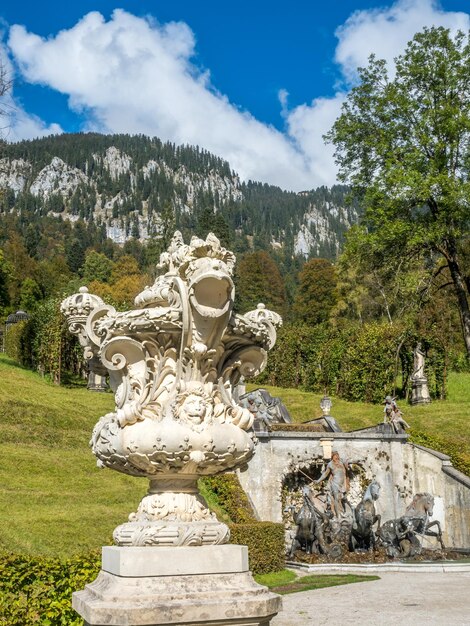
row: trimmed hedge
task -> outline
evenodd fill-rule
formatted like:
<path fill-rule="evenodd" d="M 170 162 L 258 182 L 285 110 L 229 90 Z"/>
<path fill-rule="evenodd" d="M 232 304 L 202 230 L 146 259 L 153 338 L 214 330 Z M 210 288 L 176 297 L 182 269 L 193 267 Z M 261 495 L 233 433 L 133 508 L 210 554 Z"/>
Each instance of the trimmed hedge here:
<path fill-rule="evenodd" d="M 80 346 L 77 338 L 69 332 L 63 316 L 60 310 L 60 298 L 51 298 L 41 302 L 32 313 L 30 319 L 25 322 L 20 322 L 11 327 L 6 334 L 6 351 L 9 356 L 23 366 L 43 373 L 50 376 L 55 383 L 59 384 L 64 377 L 68 378 L 70 374 L 75 375 L 82 375 L 86 369 L 84 363 L 83 350 Z"/>
<path fill-rule="evenodd" d="M 101 568 L 101 556 L 98 550 L 62 561 L 56 558 L 5 553 L 0 555 L 0 626 L 83 626 L 83 621 L 71 607 L 72 592 L 81 590 L 96 578 Z M 231 544 L 248 545 L 250 569 L 255 574 L 262 574 L 284 569 L 284 525 L 265 522 L 240 524 L 230 524 Z"/>
<path fill-rule="evenodd" d="M 364 324 L 350 323 L 343 326 L 333 326 L 325 324 L 310 327 L 304 324 L 286 324 L 279 330 L 276 344 L 270 355 L 266 369 L 256 380 L 257 383 L 289 388 L 297 388 L 318 393 L 327 393 L 347 400 L 380 403 L 386 395 L 391 393 L 400 380 L 403 388 L 399 391 L 404 398 L 411 390 L 410 376 L 413 370 L 413 350 L 419 338 L 426 353 L 426 373 L 432 398 L 445 398 L 446 381 L 445 373 L 449 366 L 450 352 L 433 337 L 417 337 L 402 321 L 391 324 L 387 322 L 370 322 Z"/>
<path fill-rule="evenodd" d="M 5 626 L 28 626 L 32 625 L 51 626 L 83 626 L 83 621 L 71 607 L 71 592 L 83 589 L 86 584 L 92 582 L 100 571 L 101 557 L 98 550 L 62 561 L 55 558 L 36 556 L 9 554 L 1 554 L 0 559 L 0 625 Z"/>
<path fill-rule="evenodd" d="M 22 339 L 27 323 L 26 321 L 21 321 L 11 325 L 5 333 L 5 352 L 10 358 L 19 363 L 22 363 Z"/>
<path fill-rule="evenodd" d="M 205 477 L 203 480 L 208 489 L 214 494 L 220 507 L 226 511 L 233 523 L 240 524 L 255 522 L 257 521 L 251 504 L 247 496 L 240 483 L 236 474 L 223 474 L 212 477 Z"/>
<path fill-rule="evenodd" d="M 257 523 L 233 524 L 229 524 L 231 535 L 230 543 L 235 544 L 239 544 L 248 546 L 249 558 L 249 566 L 253 574 L 262 574 L 282 570 L 285 566 L 285 533 L 283 524 L 268 522 L 255 522 Z"/>

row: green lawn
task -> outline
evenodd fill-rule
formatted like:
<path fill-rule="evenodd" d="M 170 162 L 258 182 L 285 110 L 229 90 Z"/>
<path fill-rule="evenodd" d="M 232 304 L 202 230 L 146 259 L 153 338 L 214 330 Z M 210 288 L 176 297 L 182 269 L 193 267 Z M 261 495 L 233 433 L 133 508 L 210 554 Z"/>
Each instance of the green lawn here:
<path fill-rule="evenodd" d="M 372 580 L 378 580 L 380 576 L 356 575 L 352 574 L 340 575 L 333 575 L 323 574 L 300 576 L 290 570 L 284 570 L 277 572 L 255 576 L 255 580 L 259 583 L 268 587 L 273 591 L 282 595 L 299 592 L 359 582 L 364 582 Z"/>
<path fill-rule="evenodd" d="M 126 521 L 128 514 L 136 508 L 147 487 L 146 480 L 126 476 L 110 470 L 98 470 L 88 445 L 92 429 L 99 417 L 113 408 L 113 395 L 89 392 L 84 388 L 67 388 L 54 386 L 35 373 L 21 368 L 4 356 L 0 356 L 0 548 L 18 552 L 56 556 L 67 556 L 111 542 L 111 535 L 115 526 Z M 470 374 L 459 374 L 450 376 L 449 399 L 423 407 L 405 408 L 405 416 L 415 430 L 424 431 L 458 448 L 460 454 L 470 462 Z M 333 414 L 345 430 L 371 425 L 382 419 L 382 407 L 333 399 Z M 269 388 L 270 393 L 281 397 L 297 422 L 320 416 L 319 395 L 292 390 Z"/>
<path fill-rule="evenodd" d="M 111 410 L 114 404 L 112 394 L 92 393 L 83 388 L 66 389 L 47 382 L 34 373 L 17 366 L 2 354 L 0 360 L 0 547 L 12 551 L 64 556 L 109 543 L 115 526 L 127 520 L 128 514 L 135 509 L 147 486 L 147 481 L 130 477 L 108 470 L 99 470 L 88 445 L 92 429 L 99 416 Z"/>
<path fill-rule="evenodd" d="M 424 433 L 431 438 L 426 445 L 438 447 L 453 457 L 454 464 L 462 470 L 470 467 L 470 373 L 450 373 L 448 384 L 448 398 L 444 401 L 435 401 L 428 405 L 410 406 L 403 401 L 398 403 L 404 414 L 406 421 L 410 424 L 412 436 L 420 443 L 420 433 Z M 348 431 L 367 427 L 382 421 L 384 408 L 380 405 L 347 402 L 333 397 L 332 413 L 344 431 Z M 266 386 L 271 395 L 280 397 L 289 410 L 294 422 L 301 423 L 319 417 L 323 414 L 319 406 L 322 395 L 291 389 Z M 257 385 L 248 385 L 247 390 L 255 389 Z"/>

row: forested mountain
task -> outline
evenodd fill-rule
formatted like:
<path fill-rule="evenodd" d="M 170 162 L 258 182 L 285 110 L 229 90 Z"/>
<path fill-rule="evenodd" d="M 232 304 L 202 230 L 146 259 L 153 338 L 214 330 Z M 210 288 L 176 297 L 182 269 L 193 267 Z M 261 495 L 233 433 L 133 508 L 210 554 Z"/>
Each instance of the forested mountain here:
<path fill-rule="evenodd" d="M 56 136 L 13 144 L 0 143 L 0 323 L 19 308 L 31 314 L 24 336 L 8 331 L 9 353 L 26 365 L 59 377 L 62 366 L 78 372 L 82 366 L 82 354 L 66 341 L 58 302 L 83 286 L 120 310 L 133 306 L 135 295 L 155 280 L 159 255 L 167 248 L 175 228 L 180 229 L 187 243 L 193 234 L 204 237 L 212 230 L 238 257 L 234 280 L 237 289 L 236 312 L 247 312 L 260 302 L 281 314 L 285 321 L 269 382 L 338 392 L 342 387 L 354 399 L 378 399 L 385 391 L 385 380 L 374 374 L 374 394 L 338 375 L 344 352 L 351 345 L 351 361 L 345 361 L 345 375 L 360 363 L 359 377 L 368 378 L 362 365 L 368 358 L 377 369 L 377 345 L 384 346 L 379 368 L 387 377 L 387 389 L 392 389 L 397 371 L 397 353 L 402 350 L 404 387 L 412 362 L 412 350 L 419 339 L 427 351 L 429 367 L 434 367 L 435 395 L 444 395 L 446 368 L 463 363 L 455 298 L 444 290 L 449 281 L 445 268 L 431 267 L 429 258 L 412 262 L 395 254 L 378 264 L 361 241 L 364 229 L 351 229 L 343 253 L 337 258 L 345 232 L 358 220 L 358 206 L 348 203 L 348 187 L 323 188 L 296 193 L 253 181 L 242 183 L 227 162 L 197 147 L 179 146 L 143 136 L 80 134 Z M 359 352 L 370 348 L 370 355 Z"/>
<path fill-rule="evenodd" d="M 133 239 L 142 242 L 155 237 L 163 241 L 177 227 L 186 237 L 195 232 L 199 234 L 212 230 L 224 241 L 240 252 L 255 248 L 276 251 L 286 258 L 317 256 L 335 258 L 340 248 L 344 233 L 358 218 L 357 208 L 346 201 L 347 187 L 338 186 L 297 193 L 284 191 L 277 187 L 250 181 L 242 184 L 227 162 L 198 147 L 180 146 L 144 136 L 86 134 L 68 134 L 10 144 L 0 143 L 0 213 L 19 216 L 22 223 L 30 225 L 45 219 L 61 218 L 73 224 L 82 220 L 87 227 L 120 244 Z"/>

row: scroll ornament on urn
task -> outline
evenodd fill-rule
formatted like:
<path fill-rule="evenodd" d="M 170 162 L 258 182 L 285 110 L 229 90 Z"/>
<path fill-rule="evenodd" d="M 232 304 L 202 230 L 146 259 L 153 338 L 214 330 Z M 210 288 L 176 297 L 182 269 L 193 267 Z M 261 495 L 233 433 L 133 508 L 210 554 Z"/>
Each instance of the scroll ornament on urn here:
<path fill-rule="evenodd" d="M 167 251 L 161 255 L 158 267 L 162 273 L 153 284 L 135 297 L 135 309 L 120 313 L 83 289 L 62 302 L 61 309 L 68 322 L 70 331 L 78 336 L 87 356 L 97 355 L 109 373 L 110 385 L 115 394 L 116 410 L 101 417 L 94 428 L 90 444 L 100 466 L 150 480 L 149 491 L 127 522 L 114 529 L 114 540 L 118 545 L 157 546 L 226 544 L 230 531 L 209 510 L 197 488 L 198 478 L 244 467 L 254 453 L 256 441 L 251 427 L 255 416 L 235 402 L 233 391 L 240 379 L 256 375 L 265 367 L 267 354 L 276 341 L 276 330 L 282 323 L 280 316 L 259 304 L 256 310 L 240 315 L 232 313 L 235 293 L 232 277 L 235 264 L 235 255 L 223 247 L 211 232 L 205 240 L 193 236 L 189 244 L 184 243 L 181 233 L 176 232 Z"/>

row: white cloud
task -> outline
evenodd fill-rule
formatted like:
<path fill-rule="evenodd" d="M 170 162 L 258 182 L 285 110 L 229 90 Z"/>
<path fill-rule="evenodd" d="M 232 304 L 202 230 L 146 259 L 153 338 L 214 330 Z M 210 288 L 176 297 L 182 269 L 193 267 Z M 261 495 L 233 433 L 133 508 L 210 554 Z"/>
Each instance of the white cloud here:
<path fill-rule="evenodd" d="M 2 97 L 0 108 L 0 136 L 9 141 L 17 141 L 23 139 L 43 136 L 63 132 L 62 128 L 57 124 L 47 124 L 36 115 L 27 113 L 14 95 L 13 88 L 14 70 L 10 59 L 4 45 L 0 45 L 0 66 L 2 70 L 4 78 L 8 81 L 12 81 L 12 86 Z"/>
<path fill-rule="evenodd" d="M 420 31 L 426 26 L 444 26 L 454 32 L 460 29 L 464 32 L 470 30 L 470 15 L 459 12 L 443 12 L 435 0 L 399 0 L 387 8 L 358 11 L 352 14 L 343 26 L 337 29 L 338 44 L 336 50 L 335 59 L 339 66 L 346 86 L 350 87 L 357 79 L 357 68 L 365 66 L 371 53 L 375 53 L 378 58 L 384 58 L 393 67 L 393 59 L 401 54 L 416 32 Z M 318 180 L 327 180 L 331 184 L 337 175 L 333 157 L 333 146 L 324 144 L 320 136 L 329 130 L 340 113 L 342 104 L 346 96 L 346 92 L 338 91 L 333 98 L 315 98 L 310 105 L 303 104 L 285 113 L 289 133 L 308 160 L 309 169 L 315 172 Z"/>
<path fill-rule="evenodd" d="M 465 32 L 469 30 L 470 24 L 469 14 L 460 12 L 446 12 L 441 9 L 439 3 L 434 0 L 399 0 L 388 8 L 359 11 L 354 12 L 343 25 L 338 28 L 336 32 L 339 42 L 336 51 L 335 60 L 341 67 L 345 79 L 349 82 L 354 82 L 357 68 L 366 66 L 368 58 L 373 52 L 377 58 L 385 59 L 389 64 L 393 64 L 394 58 L 403 52 L 407 44 L 412 38 L 416 32 L 420 31 L 426 26 L 444 26 L 454 32 L 460 29 Z"/>
<path fill-rule="evenodd" d="M 87 128 L 104 132 L 145 133 L 178 143 L 197 144 L 227 159 L 243 178 L 265 181 L 290 189 L 308 189 L 318 185 L 334 183 L 336 175 L 331 146 L 325 146 L 322 139 L 339 113 L 345 94 L 339 91 L 333 98 L 316 98 L 309 104 L 288 109 L 288 92 L 284 89 L 278 93 L 286 127 L 284 133 L 255 119 L 249 112 L 242 111 L 216 90 L 211 83 L 209 72 L 201 70 L 194 62 L 195 38 L 188 26 L 180 21 L 161 25 L 151 18 L 143 19 L 117 9 L 108 22 L 97 12 L 88 13 L 73 27 L 47 39 L 28 32 L 23 26 L 15 25 L 10 29 L 9 46 L 25 79 L 33 83 L 46 85 L 68 95 L 71 108 L 81 112 L 87 121 Z M 403 51 L 405 43 L 425 25 L 443 25 L 448 27 L 468 29 L 468 14 L 443 12 L 433 0 L 399 0 L 389 8 L 355 12 L 337 32 L 338 44 L 335 57 L 348 86 L 354 81 L 356 66 L 365 64 L 371 51 L 389 60 Z"/>
<path fill-rule="evenodd" d="M 41 137 L 53 134 L 59 134 L 64 132 L 60 125 L 55 123 L 47 124 L 37 116 L 26 112 L 13 98 L 11 103 L 7 108 L 7 115 L 6 122 L 3 126 L 2 134 L 6 140 L 13 142 L 28 139 Z"/>
<path fill-rule="evenodd" d="M 310 171 L 315 172 L 317 185 L 325 184 L 330 185 L 335 182 L 336 172 L 333 155 L 333 146 L 324 144 L 323 136 L 332 126 L 334 122 L 341 112 L 341 107 L 345 98 L 345 94 L 339 93 L 333 98 L 317 98 L 309 105 L 298 106 L 287 113 L 286 118 L 289 136 L 295 140 L 298 147 L 305 156 Z"/>
<path fill-rule="evenodd" d="M 229 160 L 231 166 L 244 177 L 271 182 L 287 187 L 306 188 L 315 185 L 315 177 L 306 166 L 304 157 L 281 132 L 260 122 L 248 113 L 239 110 L 211 86 L 208 73 L 200 71 L 191 61 L 194 51 L 194 36 L 185 23 L 172 23 L 163 25 L 116 10 L 108 22 L 96 11 L 87 15 L 72 28 L 46 40 L 28 32 L 21 26 L 11 27 L 9 44 L 25 78 L 32 82 L 46 85 L 68 95 L 71 108 L 87 112 L 89 119 L 89 127 L 104 132 L 146 133 L 179 143 L 197 144 Z"/>

